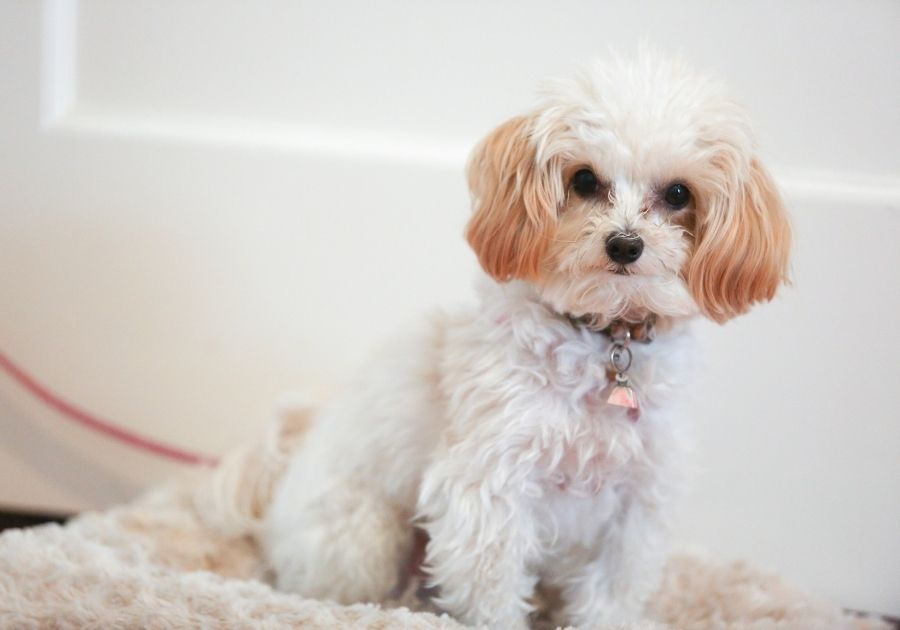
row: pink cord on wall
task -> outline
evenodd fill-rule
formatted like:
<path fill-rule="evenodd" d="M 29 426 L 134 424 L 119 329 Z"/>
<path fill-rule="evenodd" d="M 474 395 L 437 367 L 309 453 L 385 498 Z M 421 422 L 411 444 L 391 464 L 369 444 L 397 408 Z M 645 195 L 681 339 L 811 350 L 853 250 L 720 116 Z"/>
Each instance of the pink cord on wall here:
<path fill-rule="evenodd" d="M 191 452 L 138 434 L 96 417 L 78 408 L 44 386 L 19 367 L 0 351 L 0 367 L 35 397 L 70 420 L 87 428 L 135 448 L 186 464 L 213 466 L 217 465 L 217 459 L 206 455 Z"/>

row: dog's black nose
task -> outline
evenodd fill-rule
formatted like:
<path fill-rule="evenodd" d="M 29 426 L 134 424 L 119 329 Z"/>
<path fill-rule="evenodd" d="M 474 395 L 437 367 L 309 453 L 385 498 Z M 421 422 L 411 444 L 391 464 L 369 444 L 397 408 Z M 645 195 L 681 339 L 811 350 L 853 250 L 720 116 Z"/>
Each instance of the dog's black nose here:
<path fill-rule="evenodd" d="M 639 236 L 632 234 L 614 233 L 606 240 L 606 251 L 610 259 L 616 263 L 625 264 L 633 263 L 641 256 L 644 245 L 642 240 Z"/>

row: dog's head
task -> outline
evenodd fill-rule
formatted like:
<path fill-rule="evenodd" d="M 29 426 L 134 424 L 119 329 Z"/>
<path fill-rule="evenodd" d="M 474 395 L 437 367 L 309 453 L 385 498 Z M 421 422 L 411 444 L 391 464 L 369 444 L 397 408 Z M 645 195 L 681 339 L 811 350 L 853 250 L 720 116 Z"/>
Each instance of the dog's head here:
<path fill-rule="evenodd" d="M 577 316 L 592 315 L 602 321 L 621 317 L 637 321 L 650 314 L 683 317 L 701 313 L 720 323 L 747 310 L 755 302 L 771 299 L 786 276 L 790 243 L 790 226 L 776 185 L 756 156 L 750 126 L 743 111 L 723 96 L 718 86 L 686 69 L 682 62 L 644 53 L 633 63 L 617 60 L 588 67 L 575 80 L 552 83 L 535 113 L 505 122 L 480 143 L 469 162 L 469 178 L 475 209 L 466 234 L 484 269 L 497 280 L 530 280 L 554 309 Z"/>

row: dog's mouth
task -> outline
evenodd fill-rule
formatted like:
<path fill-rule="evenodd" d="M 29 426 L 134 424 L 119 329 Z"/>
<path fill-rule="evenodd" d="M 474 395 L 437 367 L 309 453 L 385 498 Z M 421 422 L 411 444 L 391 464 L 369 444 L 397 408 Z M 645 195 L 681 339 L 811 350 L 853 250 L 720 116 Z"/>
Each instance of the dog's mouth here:
<path fill-rule="evenodd" d="M 618 275 L 626 276 L 635 274 L 634 270 L 628 266 L 619 264 L 615 264 L 611 266 L 610 270 L 613 274 Z"/>

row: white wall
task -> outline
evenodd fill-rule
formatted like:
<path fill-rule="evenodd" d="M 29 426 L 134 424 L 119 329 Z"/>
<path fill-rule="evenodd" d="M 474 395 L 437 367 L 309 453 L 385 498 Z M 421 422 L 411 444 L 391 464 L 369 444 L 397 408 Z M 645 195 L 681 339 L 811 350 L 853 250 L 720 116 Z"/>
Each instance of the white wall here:
<path fill-rule="evenodd" d="M 331 390 L 398 321 L 468 298 L 475 263 L 460 237 L 468 210 L 461 168 L 469 146 L 491 126 L 527 108 L 539 79 L 560 74 L 611 44 L 630 49 L 642 35 L 665 48 L 681 48 L 695 64 L 725 79 L 757 120 L 761 144 L 790 201 L 797 229 L 796 284 L 775 303 L 725 327 L 704 327 L 708 366 L 694 390 L 700 468 L 679 534 L 679 540 L 703 545 L 719 556 L 749 558 L 850 607 L 900 613 L 900 554 L 898 340 L 900 208 L 900 84 L 897 77 L 899 6 L 896 2 L 558 2 L 459 2 L 443 5 L 407 2 L 117 2 L 49 0 L 0 3 L 0 348 L 77 403 L 135 430 L 196 450 L 216 454 L 258 432 L 284 390 Z M 0 376 L 0 503 L 70 510 L 107 505 L 184 469 L 69 427 Z"/>

